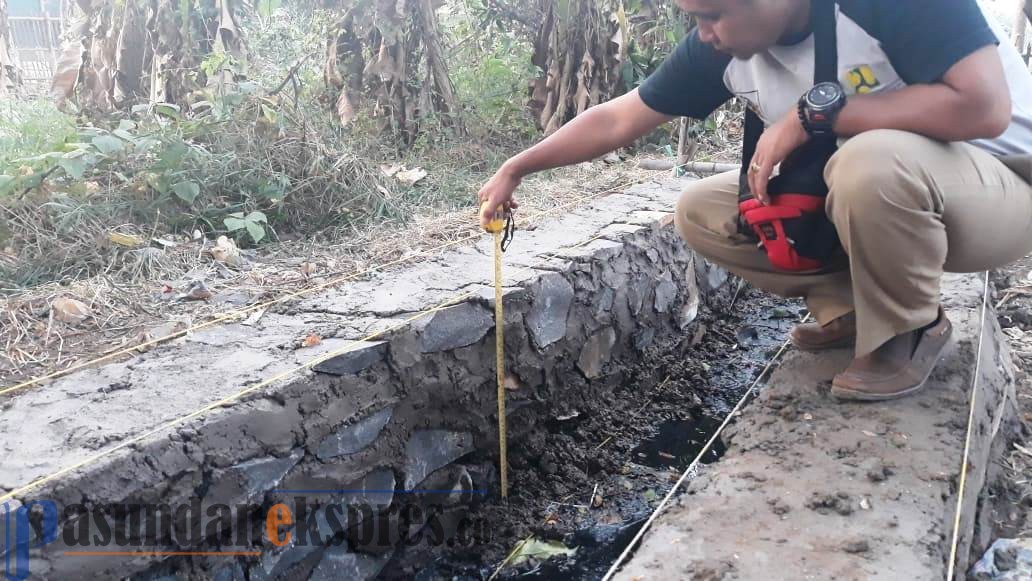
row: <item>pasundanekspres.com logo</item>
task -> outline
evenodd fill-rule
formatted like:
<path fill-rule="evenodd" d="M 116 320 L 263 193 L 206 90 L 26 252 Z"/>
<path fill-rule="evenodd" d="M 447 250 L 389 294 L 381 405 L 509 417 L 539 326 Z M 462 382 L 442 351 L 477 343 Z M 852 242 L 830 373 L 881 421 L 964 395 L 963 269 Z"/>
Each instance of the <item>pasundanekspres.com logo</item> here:
<path fill-rule="evenodd" d="M 31 550 L 45 547 L 57 556 L 108 558 L 134 556 L 195 556 L 260 557 L 264 551 L 289 546 L 333 546 L 346 542 L 354 548 L 404 544 L 468 546 L 490 534 L 490 527 L 483 520 L 472 518 L 460 507 L 422 502 L 393 502 L 389 504 L 332 502 L 312 503 L 304 496 L 265 507 L 252 504 L 231 505 L 194 501 L 183 505 L 126 503 L 100 506 L 70 505 L 61 510 L 51 500 L 38 500 L 23 505 L 10 501 L 0 504 L 0 554 L 3 558 L 5 578 L 9 581 L 23 581 L 31 576 Z M 181 549 L 203 546 L 215 538 L 219 550 L 209 551 Z M 398 536 L 397 530 L 418 530 L 416 534 Z M 403 491 L 409 494 L 446 491 Z M 155 547 L 172 547 L 168 550 L 154 550 Z"/>
<path fill-rule="evenodd" d="M 4 533 L 0 538 L 0 552 L 3 556 L 4 560 L 6 578 L 11 581 L 23 581 L 29 577 L 29 552 L 35 536 L 37 546 L 52 543 L 57 539 L 58 527 L 58 510 L 55 502 L 43 500 L 31 502 L 25 505 L 16 505 L 12 502 L 6 502 L 0 505 L 0 521 L 3 525 Z M 38 509 L 40 517 L 36 519 L 39 528 L 34 532 L 30 519 L 34 507 Z"/>

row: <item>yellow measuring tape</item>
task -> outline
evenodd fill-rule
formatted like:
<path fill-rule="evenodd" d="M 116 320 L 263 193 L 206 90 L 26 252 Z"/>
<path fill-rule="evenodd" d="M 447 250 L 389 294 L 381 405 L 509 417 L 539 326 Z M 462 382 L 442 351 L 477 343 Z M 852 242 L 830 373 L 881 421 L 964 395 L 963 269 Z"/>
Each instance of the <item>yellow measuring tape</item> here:
<path fill-rule="evenodd" d="M 508 488 L 507 439 L 505 393 L 504 344 L 504 315 L 502 281 L 502 255 L 512 231 L 512 219 L 510 214 L 499 207 L 492 218 L 485 227 L 487 231 L 493 233 L 494 243 L 495 324 L 498 426 L 499 438 L 501 495 L 503 499 L 507 498 Z"/>

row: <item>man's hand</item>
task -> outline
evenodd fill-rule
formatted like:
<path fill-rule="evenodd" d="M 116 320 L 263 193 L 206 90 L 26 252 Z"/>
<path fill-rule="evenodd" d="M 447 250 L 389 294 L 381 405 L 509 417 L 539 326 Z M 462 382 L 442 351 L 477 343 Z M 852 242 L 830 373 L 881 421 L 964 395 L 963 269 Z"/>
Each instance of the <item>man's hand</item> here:
<path fill-rule="evenodd" d="M 750 163 L 748 171 L 748 182 L 753 195 L 762 203 L 767 206 L 770 202 L 767 187 L 775 167 L 786 159 L 789 154 L 806 143 L 809 139 L 809 135 L 804 128 L 798 116 L 797 111 L 794 107 L 777 122 L 765 130 L 758 142 L 755 153 Z"/>
<path fill-rule="evenodd" d="M 501 206 L 507 210 L 517 209 L 518 204 L 512 196 L 522 179 L 507 165 L 503 165 L 479 191 L 478 198 L 482 206 L 480 213 L 480 222 L 482 227 L 486 228 L 497 208 Z"/>
<path fill-rule="evenodd" d="M 500 205 L 507 209 L 515 209 L 517 205 L 513 198 L 513 193 L 523 178 L 536 172 L 591 160 L 616 149 L 626 146 L 673 118 L 648 107 L 636 89 L 612 100 L 592 107 L 580 114 L 539 143 L 508 160 L 481 189 L 477 195 L 481 204 L 488 202 L 487 211 L 492 212 Z M 481 214 L 481 224 L 487 226 L 489 215 Z"/>

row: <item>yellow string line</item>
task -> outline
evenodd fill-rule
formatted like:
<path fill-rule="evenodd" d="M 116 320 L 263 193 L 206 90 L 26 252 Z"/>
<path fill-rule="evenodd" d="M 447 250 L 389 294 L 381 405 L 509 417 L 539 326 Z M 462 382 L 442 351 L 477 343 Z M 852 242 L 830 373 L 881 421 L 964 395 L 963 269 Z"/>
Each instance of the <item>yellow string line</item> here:
<path fill-rule="evenodd" d="M 951 581 L 954 576 L 958 546 L 965 488 L 967 480 L 967 476 L 971 441 L 975 422 L 975 416 L 978 380 L 980 372 L 980 367 L 989 290 L 989 271 L 985 272 L 985 285 L 981 310 L 980 329 L 973 376 L 972 380 L 968 420 L 964 446 L 953 526 L 951 545 L 946 580 Z"/>
<path fill-rule="evenodd" d="M 360 277 L 370 273 L 407 262 L 419 257 L 434 253 L 481 236 L 480 231 L 474 231 L 468 236 L 427 249 L 410 256 L 397 259 L 340 277 L 319 285 L 294 292 L 263 303 L 253 305 L 225 313 L 212 319 L 162 337 L 149 340 L 67 368 L 36 377 L 0 390 L 0 396 L 27 388 L 47 380 L 58 378 L 76 371 L 125 355 L 144 350 L 159 344 L 168 342 L 198 330 L 237 318 L 247 314 L 320 291 Z M 629 181 L 620 185 L 592 194 L 580 197 L 550 209 L 529 214 L 528 219 L 551 215 L 567 207 L 626 188 L 635 182 Z"/>
<path fill-rule="evenodd" d="M 352 350 L 353 347 L 381 336 L 389 332 L 400 328 L 420 318 L 453 305 L 475 294 L 476 290 L 465 292 L 446 300 L 431 308 L 411 316 L 390 327 L 374 332 L 363 338 L 353 341 L 338 349 L 317 357 L 306 363 L 295 368 L 277 374 L 254 385 L 187 414 L 162 424 L 148 431 L 124 441 L 109 449 L 95 454 L 0 496 L 0 503 L 28 492 L 78 469 L 92 464 L 121 450 L 143 441 L 151 436 L 187 422 L 217 408 L 234 402 L 245 396 L 314 366 Z M 517 272 L 521 275 L 532 270 L 537 266 L 543 264 L 549 259 L 555 257 L 555 252 Z M 573 249 L 586 245 L 602 236 L 600 233 L 567 249 Z"/>

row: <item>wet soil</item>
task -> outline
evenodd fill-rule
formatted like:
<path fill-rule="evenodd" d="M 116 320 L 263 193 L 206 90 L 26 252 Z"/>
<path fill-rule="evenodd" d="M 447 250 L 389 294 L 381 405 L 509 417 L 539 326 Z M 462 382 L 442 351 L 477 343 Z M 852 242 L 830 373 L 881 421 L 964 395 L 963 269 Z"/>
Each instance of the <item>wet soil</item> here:
<path fill-rule="evenodd" d="M 394 559 L 380 578 L 416 577 L 420 579 L 487 579 L 496 574 L 499 579 L 597 579 L 604 573 L 692 460 L 784 341 L 787 331 L 805 312 L 800 304 L 746 288 L 735 299 L 709 305 L 681 340 L 647 349 L 627 380 L 606 399 L 570 418 L 540 418 L 540 426 L 518 441 L 510 443 L 510 496 L 507 503 L 496 497 L 485 498 L 469 515 L 470 522 L 488 525 L 472 527 L 472 538 L 461 546 L 438 549 L 428 562 L 414 563 L 409 559 Z M 500 566 L 522 540 L 530 538 L 561 543 L 576 553 L 547 559 L 528 558 L 518 565 Z M 706 463 L 717 460 L 725 448 L 719 441 L 701 459 Z"/>

